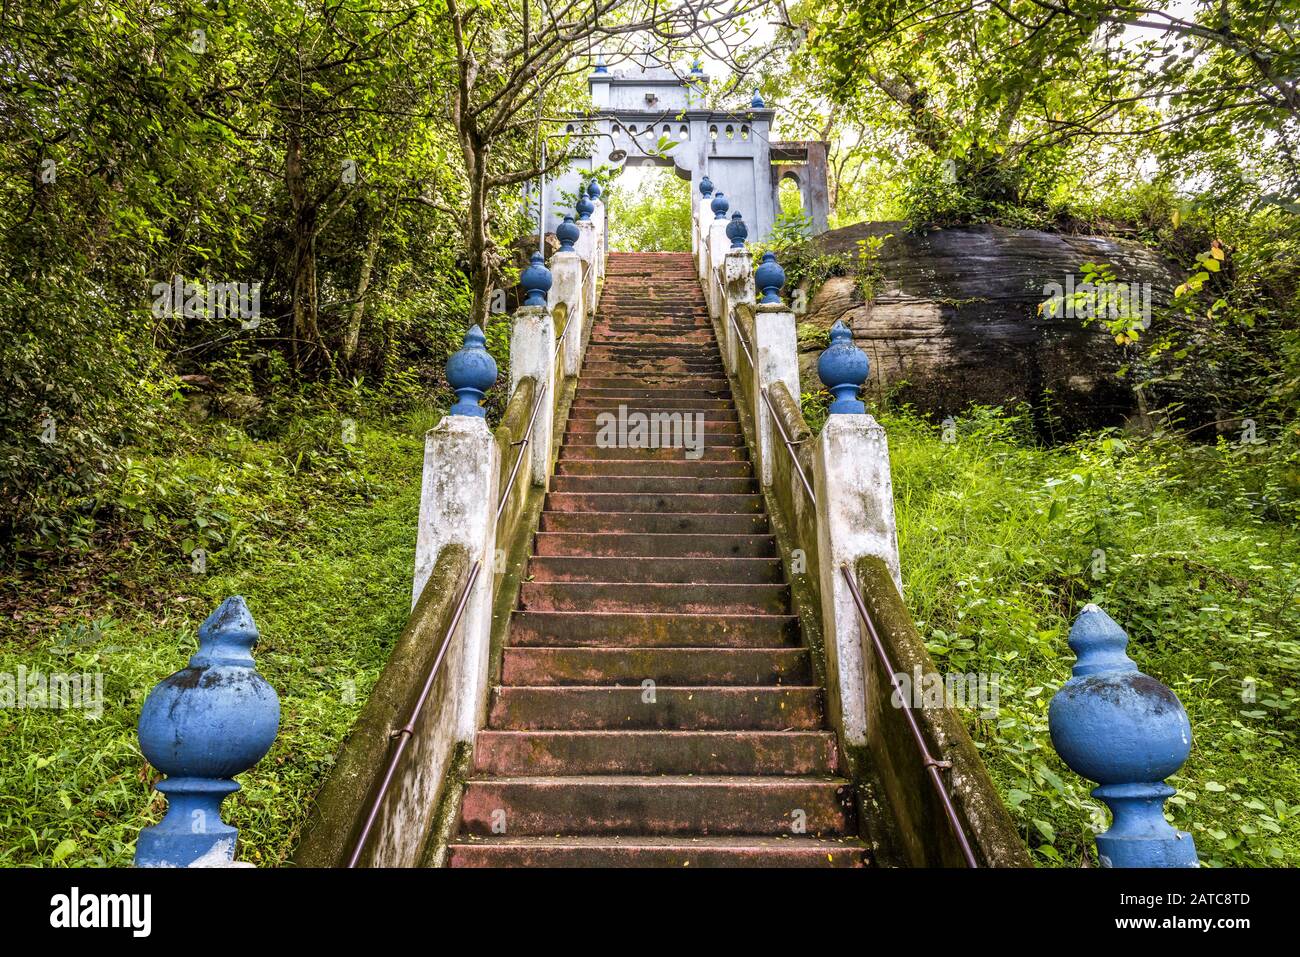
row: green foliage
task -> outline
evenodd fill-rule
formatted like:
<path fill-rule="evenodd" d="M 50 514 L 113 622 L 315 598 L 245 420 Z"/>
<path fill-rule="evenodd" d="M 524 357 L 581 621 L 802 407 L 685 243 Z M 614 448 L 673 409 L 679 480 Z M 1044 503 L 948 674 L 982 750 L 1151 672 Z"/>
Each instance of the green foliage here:
<path fill-rule="evenodd" d="M 191 426 L 170 452 L 131 450 L 115 480 L 111 507 L 120 512 L 117 537 L 100 541 L 76 561 L 56 565 L 52 556 L 34 556 L 0 576 L 0 671 L 13 675 L 20 666 L 45 673 L 103 673 L 103 713 L 14 708 L 0 709 L 0 865 L 129 866 L 138 831 L 160 819 L 165 803 L 150 788 L 153 777 L 138 749 L 135 728 L 143 693 L 183 664 L 196 647 L 196 627 L 222 598 L 244 594 L 261 630 L 257 666 L 281 696 L 281 732 L 270 754 L 241 778 L 242 790 L 225 803 L 230 821 L 240 828 L 241 857 L 265 867 L 283 862 L 340 742 L 358 714 L 406 619 L 424 432 L 438 412 L 420 406 L 404 417 L 382 414 L 366 402 L 286 418 L 276 438 L 255 439 L 243 429 L 216 420 Z M 205 570 L 196 573 L 193 548 L 205 548 Z"/>
<path fill-rule="evenodd" d="M 1105 431 L 1056 449 L 1036 447 L 1027 415 L 973 408 L 947 434 L 906 414 L 882 414 L 890 439 L 905 593 L 939 670 L 1000 674 L 997 717 L 961 711 L 1034 856 L 1043 864 L 1096 864 L 1092 835 L 1107 819 L 1103 807 L 1054 755 L 1047 734 L 1047 703 L 1067 678 L 1073 657 L 1064 640 L 1069 624 L 1085 602 L 1097 602 L 1130 632 L 1129 656 L 1179 694 L 1190 715 L 1195 744 L 1188 765 L 1170 781 L 1181 791 L 1169 809 L 1176 825 L 1193 833 L 1203 860 L 1213 866 L 1296 865 L 1300 859 L 1300 763 L 1296 760 L 1300 723 L 1300 592 L 1300 546 L 1293 533 L 1300 488 L 1285 477 L 1296 475 L 1300 433 L 1269 432 L 1259 443 L 1193 444 L 1171 438 L 1142 439 Z"/>
<path fill-rule="evenodd" d="M 692 198 L 689 181 L 681 179 L 671 168 L 647 168 L 638 185 L 625 185 L 622 179 L 612 180 L 606 197 L 609 214 L 609 248 L 616 251 L 687 252 L 691 249 Z"/>

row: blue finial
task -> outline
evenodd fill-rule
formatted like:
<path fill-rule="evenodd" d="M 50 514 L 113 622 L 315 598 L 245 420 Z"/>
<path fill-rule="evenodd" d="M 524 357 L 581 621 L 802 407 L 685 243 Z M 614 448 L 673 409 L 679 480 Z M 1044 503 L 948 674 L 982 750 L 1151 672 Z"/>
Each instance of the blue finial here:
<path fill-rule="evenodd" d="M 754 275 L 756 286 L 762 295 L 759 303 L 772 304 L 781 302 L 779 294 L 786 281 L 786 275 L 783 269 L 776 260 L 774 253 L 769 251 L 764 253 L 761 262 Z"/>
<path fill-rule="evenodd" d="M 466 332 L 462 348 L 450 356 L 446 365 L 447 380 L 457 396 L 457 402 L 449 409 L 449 414 L 485 418 L 485 411 L 479 404 L 485 393 L 495 382 L 497 375 L 497 364 L 485 347 L 486 338 L 477 323 Z M 534 265 L 542 257 L 536 252 L 533 256 Z"/>
<path fill-rule="evenodd" d="M 869 360 L 865 353 L 854 344 L 851 331 L 842 320 L 837 320 L 830 330 L 830 345 L 820 356 L 817 367 L 819 376 L 834 398 L 828 409 L 831 414 L 865 414 L 865 406 L 857 397 L 859 389 L 869 375 Z"/>
<path fill-rule="evenodd" d="M 1191 727 L 1181 702 L 1168 687 L 1140 672 L 1125 652 L 1128 636 L 1098 605 L 1086 605 L 1070 630 L 1069 643 L 1078 656 L 1072 677 L 1053 698 L 1049 707 L 1049 729 L 1053 746 L 1066 764 L 1078 774 L 1099 784 L 1091 793 L 1110 807 L 1113 818 L 1111 829 L 1095 837 L 1102 867 L 1195 867 L 1199 863 L 1191 834 L 1171 828 L 1163 816 L 1163 805 L 1176 791 L 1163 780 L 1178 771 L 1191 752 Z"/>
<path fill-rule="evenodd" d="M 597 200 L 601 197 L 603 191 L 597 180 L 593 178 L 589 183 L 587 189 L 587 195 L 593 202 Z"/>
<path fill-rule="evenodd" d="M 602 57 L 598 56 L 595 64 L 594 73 L 599 74 L 608 74 L 608 70 Z"/>
<path fill-rule="evenodd" d="M 580 231 L 575 223 L 572 215 L 566 214 L 562 223 L 557 226 L 555 234 L 560 246 L 559 252 L 574 252 L 576 242 L 580 235 Z"/>
<path fill-rule="evenodd" d="M 691 73 L 693 75 L 703 75 L 703 70 L 701 58 L 696 57 L 692 62 Z"/>
<path fill-rule="evenodd" d="M 714 195 L 710 207 L 715 215 L 715 219 L 720 220 L 725 220 L 727 212 L 729 208 L 729 202 L 722 191 L 717 191 Z"/>
<path fill-rule="evenodd" d="M 750 104 L 751 108 L 760 109 L 765 108 L 765 103 L 762 97 L 761 97 L 759 89 L 755 87 L 754 94 Z"/>
<path fill-rule="evenodd" d="M 520 284 L 525 292 L 524 306 L 547 306 L 547 293 L 551 287 L 553 282 L 550 270 L 546 267 L 541 252 L 534 252 L 531 257 L 529 266 L 522 271 L 520 278 Z"/>
<path fill-rule="evenodd" d="M 731 249 L 743 249 L 748 235 L 748 229 L 743 220 L 742 215 L 738 210 L 732 213 L 731 219 L 726 228 L 725 233 L 731 241 Z"/>
<path fill-rule="evenodd" d="M 223 798 L 241 788 L 232 778 L 254 766 L 269 750 L 278 733 L 280 710 L 277 693 L 256 671 L 250 651 L 259 638 L 257 628 L 242 596 L 232 596 L 223 601 L 199 628 L 199 647 L 185 668 L 162 680 L 151 690 L 142 707 L 138 728 L 140 749 L 151 765 L 168 776 L 154 787 L 168 796 L 168 810 L 161 823 L 144 829 L 138 836 L 135 863 L 141 867 L 185 867 L 198 862 L 216 865 L 232 863 L 238 831 L 221 820 Z"/>
<path fill-rule="evenodd" d="M 587 190 L 580 188 L 575 206 L 579 222 L 590 221 L 591 214 L 594 210 L 594 205 L 587 195 Z"/>
<path fill-rule="evenodd" d="M 711 195 L 714 189 L 714 185 L 709 177 L 706 174 L 701 180 L 698 188 L 703 197 L 707 198 Z"/>

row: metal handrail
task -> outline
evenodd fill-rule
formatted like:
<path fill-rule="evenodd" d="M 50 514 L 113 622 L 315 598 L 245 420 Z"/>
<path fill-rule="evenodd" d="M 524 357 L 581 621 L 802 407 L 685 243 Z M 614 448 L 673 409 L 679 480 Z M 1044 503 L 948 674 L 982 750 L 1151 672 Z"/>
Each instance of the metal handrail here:
<path fill-rule="evenodd" d="M 741 329 L 735 319 L 734 311 L 728 311 L 728 318 L 732 326 L 735 330 L 739 341 L 744 351 L 751 368 L 754 367 L 753 357 L 752 352 Z"/>
<path fill-rule="evenodd" d="M 471 590 L 480 572 L 482 564 L 481 560 L 473 563 L 459 596 L 456 608 L 420 694 L 406 723 L 389 737 L 398 741 L 348 862 L 347 868 L 355 868 L 373 828 L 383 801 L 387 794 L 401 757 L 419 719 L 450 644 L 451 639 L 463 616 Z M 515 481 L 529 443 L 535 422 L 547 389 L 547 382 L 539 385 L 524 437 L 515 443 L 520 450 L 506 487 L 499 500 L 496 515 L 498 521 Z M 557 359 L 571 323 L 566 321 L 565 329 L 558 338 L 552 358 L 553 364 Z"/>
<path fill-rule="evenodd" d="M 791 440 L 785 430 L 768 396 L 766 387 L 760 389 L 760 394 L 779 431 L 782 440 L 789 454 L 794 468 L 811 502 L 815 505 L 817 500 L 811 484 L 798 460 Z M 735 318 L 734 311 L 728 311 L 728 318 L 737 335 L 737 339 L 744 351 L 750 367 L 754 368 L 753 354 L 738 323 Z"/>
<path fill-rule="evenodd" d="M 397 739 L 397 745 L 391 755 L 383 778 L 346 866 L 351 869 L 356 867 L 377 818 L 381 806 L 387 794 L 400 760 L 413 733 L 446 655 L 453 635 L 458 627 L 468 603 L 470 594 L 479 574 L 482 562 L 476 560 L 470 569 L 464 586 L 461 591 L 454 614 L 445 632 L 439 649 L 420 693 L 405 724 L 390 735 L 390 740 Z"/>
<path fill-rule="evenodd" d="M 794 468 L 800 480 L 811 503 L 815 506 L 817 502 L 816 496 L 811 484 L 798 459 L 794 448 L 794 444 L 787 434 L 781 421 L 768 395 L 768 391 L 765 386 L 760 392 L 764 402 L 787 450 Z"/>
<path fill-rule="evenodd" d="M 539 384 L 524 437 L 511 444 L 520 448 L 505 488 L 500 495 L 494 519 L 499 522 L 513 487 L 530 441 L 536 419 L 547 390 L 548 383 L 544 382 Z M 553 364 L 558 356 L 571 323 L 566 320 L 565 328 L 559 337 L 553 355 Z"/>
<path fill-rule="evenodd" d="M 841 563 L 840 570 L 847 584 L 859 616 L 866 628 L 881 664 L 887 674 L 908 723 L 911 733 L 931 782 L 942 803 L 944 810 L 968 866 L 975 869 L 979 866 L 967 835 L 940 774 L 940 769 L 951 769 L 951 762 L 937 760 L 931 753 L 912 710 L 887 652 L 868 613 L 856 581 L 848 563 Z"/>

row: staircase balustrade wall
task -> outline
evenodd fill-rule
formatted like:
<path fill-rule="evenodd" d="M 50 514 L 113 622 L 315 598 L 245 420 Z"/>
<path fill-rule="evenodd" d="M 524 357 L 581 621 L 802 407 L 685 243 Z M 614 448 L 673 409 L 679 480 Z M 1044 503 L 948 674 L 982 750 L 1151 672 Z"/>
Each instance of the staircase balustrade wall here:
<path fill-rule="evenodd" d="M 824 489 L 828 467 L 836 480 L 862 470 L 863 462 L 846 460 L 845 447 L 866 454 L 860 442 L 823 450 L 800 411 L 798 373 L 784 374 L 780 362 L 763 369 L 752 278 L 747 287 L 737 282 L 735 250 L 720 250 L 711 242 L 715 221 L 707 201 L 698 204 L 695 216 L 696 255 L 706 292 L 713 290 L 719 307 L 715 316 L 724 359 L 751 446 L 770 451 L 763 484 L 777 528 L 806 642 L 813 649 L 828 690 L 830 712 L 850 774 L 863 786 L 866 829 L 882 862 L 914 866 L 964 864 L 961 850 L 895 701 L 892 687 L 853 618 L 827 611 L 823 596 L 839 574 L 836 559 L 849 541 L 852 563 L 872 571 L 862 590 L 869 613 L 883 621 L 894 662 L 901 668 L 920 664 L 928 675 L 935 670 L 900 595 L 887 452 L 871 452 L 884 479 L 861 489 Z M 958 714 L 946 704 L 916 711 L 933 753 L 954 765 L 949 782 L 954 803 L 984 866 L 1030 866 L 1027 852 Z M 856 521 L 862 528 L 840 528 L 835 549 L 826 533 L 826 503 L 817 500 L 825 491 L 862 496 Z M 793 339 L 794 317 L 780 305 L 768 305 L 766 339 L 783 342 L 781 322 L 787 322 Z M 838 416 L 851 425 L 882 431 L 870 416 Z M 838 521 L 847 520 L 842 510 L 834 511 Z M 841 679 L 839 665 L 852 670 Z M 854 700 L 843 700 L 847 688 Z M 884 493 L 889 502 L 874 500 Z"/>
<path fill-rule="evenodd" d="M 493 479 L 492 510 L 499 510 L 490 541 L 481 543 L 487 563 L 478 580 L 487 583 L 491 612 L 486 625 L 496 643 L 501 608 L 511 608 L 520 580 L 510 560 L 531 535 L 558 447 L 551 439 L 560 432 L 590 329 L 580 292 L 589 282 L 593 303 L 598 293 L 596 264 L 583 262 L 581 279 L 550 304 L 545 324 L 553 324 L 553 335 L 512 337 L 512 361 L 532 372 L 549 367 L 552 383 L 541 396 L 537 377 L 519 372 L 507 406 L 491 437 L 496 471 Z M 318 796 L 292 862 L 304 866 L 344 866 L 355 842 L 356 833 L 373 799 L 388 757 L 393 729 L 399 728 L 424 682 L 470 566 L 469 550 L 449 546 L 439 553 L 407 626 Z M 456 796 L 487 706 L 489 662 L 464 660 L 466 624 L 453 635 L 446 660 L 401 762 L 359 865 L 364 866 L 416 866 L 436 862 L 447 839 L 446 827 L 457 811 L 447 805 Z M 473 727 L 467 732 L 457 723 L 454 686 L 468 681 L 465 670 L 476 667 Z M 536 447 L 547 448 L 546 468 L 541 482 L 531 465 Z M 466 470 L 466 462 L 429 463 L 424 467 Z M 603 235 L 592 231 L 590 249 L 604 250 Z M 566 351 L 576 346 L 573 373 L 566 373 Z M 522 444 L 531 419 L 534 433 Z M 524 317 L 535 325 L 538 317 L 530 313 Z M 518 468 L 513 486 L 509 477 Z"/>

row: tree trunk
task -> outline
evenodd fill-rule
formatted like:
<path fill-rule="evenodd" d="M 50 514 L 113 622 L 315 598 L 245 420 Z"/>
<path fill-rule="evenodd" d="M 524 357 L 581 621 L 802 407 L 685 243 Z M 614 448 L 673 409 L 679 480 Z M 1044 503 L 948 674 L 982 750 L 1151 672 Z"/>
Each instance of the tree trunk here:
<path fill-rule="evenodd" d="M 292 210 L 293 273 L 291 286 L 293 323 L 292 352 L 296 368 L 301 368 L 309 358 L 310 346 L 321 350 L 321 358 L 328 358 L 319 333 L 316 267 L 314 245 L 317 222 L 317 208 L 308 195 L 305 171 L 303 165 L 301 142 L 296 131 L 291 128 L 286 153 L 286 183 Z"/>
<path fill-rule="evenodd" d="M 342 359 L 345 366 L 351 367 L 358 347 L 365 308 L 365 302 L 382 236 L 385 216 L 381 214 L 372 225 L 357 285 L 353 304 L 342 345 Z"/>

